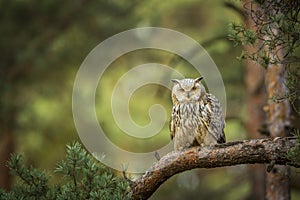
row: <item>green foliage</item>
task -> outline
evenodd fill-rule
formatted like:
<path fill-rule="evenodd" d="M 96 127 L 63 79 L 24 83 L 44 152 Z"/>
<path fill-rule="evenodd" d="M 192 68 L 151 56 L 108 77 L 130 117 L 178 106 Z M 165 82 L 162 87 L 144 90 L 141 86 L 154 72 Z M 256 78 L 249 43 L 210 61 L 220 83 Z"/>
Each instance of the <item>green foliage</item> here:
<path fill-rule="evenodd" d="M 300 114 L 300 109 L 299 104 L 297 107 L 297 104 L 292 102 L 294 102 L 299 101 L 300 99 L 300 86 L 299 88 L 300 82 L 300 64 L 294 66 L 290 66 L 287 76 L 288 81 L 287 84 L 288 89 L 289 87 L 290 93 L 287 95 L 286 96 L 290 101 L 291 102 L 295 112 L 297 112 L 299 116 Z"/>
<path fill-rule="evenodd" d="M 300 131 L 298 128 L 296 131 L 295 129 L 294 136 L 297 137 L 297 142 L 296 146 L 289 151 L 287 155 L 288 158 L 290 159 L 292 164 L 300 166 Z"/>
<path fill-rule="evenodd" d="M 246 11 L 249 18 L 251 18 L 254 23 L 255 30 L 249 28 L 241 25 L 233 24 L 235 23 L 230 24 L 230 28 L 229 39 L 233 41 L 235 45 L 257 45 L 259 51 L 255 52 L 249 52 L 242 58 L 253 60 L 259 62 L 262 66 L 266 67 L 270 64 L 287 63 L 296 63 L 300 61 L 299 52 L 300 42 L 299 38 L 300 24 L 299 11 L 300 13 L 300 5 L 298 0 L 285 1 L 285 0 L 276 1 L 270 0 L 266 0 L 262 2 L 253 1 L 245 5 Z M 283 54 L 281 50 L 284 50 Z"/>
<path fill-rule="evenodd" d="M 28 168 L 24 166 L 21 155 L 13 154 L 8 164 L 8 166 L 12 174 L 18 177 L 18 182 L 13 187 L 11 191 L 7 192 L 0 190 L 0 199 L 79 199 L 125 199 L 130 199 L 130 191 L 129 182 L 123 178 L 116 176 L 110 169 L 93 159 L 93 157 L 84 150 L 79 143 L 76 142 L 67 146 L 66 158 L 57 164 L 57 168 L 53 171 L 62 175 L 62 179 L 59 184 L 49 185 L 49 176 L 46 172 L 33 168 L 32 166 Z"/>
<path fill-rule="evenodd" d="M 248 4 L 243 5 L 246 9 L 247 17 L 251 19 L 254 24 L 253 27 L 246 27 L 242 25 L 238 25 L 234 23 L 230 24 L 230 31 L 228 38 L 233 41 L 234 45 L 248 45 L 253 46 L 255 50 L 249 51 L 242 51 L 241 56 L 237 59 L 242 60 L 246 59 L 255 61 L 265 68 L 271 65 L 284 64 L 287 70 L 286 79 L 287 80 L 286 85 L 290 91 L 286 94 L 282 94 L 273 98 L 275 102 L 287 99 L 290 101 L 293 106 L 295 111 L 300 114 L 300 109 L 296 102 L 300 97 L 300 90 L 299 86 L 300 82 L 300 75 L 299 70 L 300 56 L 300 5 L 298 0 L 292 0 L 288 1 L 282 0 L 277 1 L 269 0 L 264 1 L 252 1 Z"/>
<path fill-rule="evenodd" d="M 234 42 L 234 46 L 243 45 L 254 44 L 256 41 L 257 37 L 254 31 L 250 29 L 248 29 L 243 25 L 238 24 L 234 23 L 230 23 L 229 25 L 229 29 L 230 31 L 228 35 L 228 38 Z"/>

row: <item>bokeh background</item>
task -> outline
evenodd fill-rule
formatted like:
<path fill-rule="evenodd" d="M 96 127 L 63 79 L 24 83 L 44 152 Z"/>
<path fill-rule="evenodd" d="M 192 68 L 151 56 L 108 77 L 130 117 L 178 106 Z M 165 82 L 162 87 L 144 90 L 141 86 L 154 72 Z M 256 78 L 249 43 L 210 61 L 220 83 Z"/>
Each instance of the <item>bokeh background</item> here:
<path fill-rule="evenodd" d="M 251 132 L 258 129 L 257 124 L 251 124 L 252 120 L 249 111 L 251 101 L 247 92 L 249 77 L 244 63 L 236 58 L 241 55 L 242 47 L 234 47 L 227 37 L 230 22 L 245 23 L 245 19 L 241 13 L 243 1 L 207 0 L 149 0 L 145 1 L 133 0 L 67 0 L 63 1 L 53 0 L 0 0 L 0 140 L 1 184 L 8 189 L 12 180 L 7 178 L 4 165 L 11 152 L 24 153 L 27 164 L 52 171 L 56 163 L 64 157 L 66 143 L 79 139 L 75 127 L 72 114 L 72 90 L 76 73 L 84 59 L 93 48 L 109 37 L 122 31 L 138 27 L 151 26 L 170 28 L 183 33 L 198 41 L 207 51 L 218 67 L 223 78 L 227 94 L 226 136 L 228 141 L 242 140 L 248 138 L 260 137 L 257 131 Z M 174 176 L 160 187 L 150 199 L 251 199 L 262 190 L 263 184 L 257 181 L 263 173 L 265 166 L 240 166 L 212 169 L 197 169 Z M 96 105 L 99 122 L 113 142 L 130 150 L 138 147 L 142 151 L 153 150 L 153 143 L 159 147 L 170 141 L 167 123 L 157 136 L 146 141 L 135 142 L 125 138 L 119 139 L 122 132 L 114 122 L 110 108 L 110 97 L 114 86 L 120 77 L 135 65 L 156 62 L 172 67 L 188 77 L 196 77 L 200 75 L 185 61 L 171 53 L 148 49 L 129 53 L 119 58 L 108 68 L 100 81 L 96 96 Z M 170 91 L 158 85 L 146 85 L 135 92 L 130 101 L 130 111 L 133 119 L 142 126 L 149 123 L 148 109 L 154 104 L 163 104 L 169 116 L 171 111 Z M 292 199 L 300 198 L 298 175 L 296 171 L 292 175 Z M 51 180 L 53 184 L 59 177 L 53 176 Z M 256 71 L 258 79 L 260 72 Z"/>

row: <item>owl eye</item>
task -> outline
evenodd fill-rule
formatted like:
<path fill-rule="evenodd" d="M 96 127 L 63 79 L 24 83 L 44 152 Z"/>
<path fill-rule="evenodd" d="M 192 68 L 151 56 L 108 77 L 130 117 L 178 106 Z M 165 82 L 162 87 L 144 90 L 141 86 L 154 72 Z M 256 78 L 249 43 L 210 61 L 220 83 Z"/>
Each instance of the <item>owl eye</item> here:
<path fill-rule="evenodd" d="M 198 87 L 194 86 L 193 85 L 192 90 L 196 90 L 197 88 Z"/>
<path fill-rule="evenodd" d="M 180 92 L 184 92 L 184 89 L 182 88 L 179 89 Z"/>

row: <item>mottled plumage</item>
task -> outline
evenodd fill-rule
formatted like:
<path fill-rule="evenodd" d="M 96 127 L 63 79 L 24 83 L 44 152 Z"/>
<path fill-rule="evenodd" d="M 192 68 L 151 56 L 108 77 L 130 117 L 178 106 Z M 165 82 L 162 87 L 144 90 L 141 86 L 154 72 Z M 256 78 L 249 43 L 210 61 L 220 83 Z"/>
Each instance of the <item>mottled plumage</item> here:
<path fill-rule="evenodd" d="M 178 80 L 176 79 L 172 80 L 174 84 L 172 91 L 172 95 L 173 107 L 169 126 L 170 130 L 171 139 L 174 139 L 174 149 L 181 150 L 193 146 L 207 145 L 219 143 L 225 143 L 225 138 L 224 131 L 225 123 L 220 103 L 218 99 L 213 95 L 206 92 L 204 86 L 200 82 L 202 77 L 195 79 L 186 79 Z"/>

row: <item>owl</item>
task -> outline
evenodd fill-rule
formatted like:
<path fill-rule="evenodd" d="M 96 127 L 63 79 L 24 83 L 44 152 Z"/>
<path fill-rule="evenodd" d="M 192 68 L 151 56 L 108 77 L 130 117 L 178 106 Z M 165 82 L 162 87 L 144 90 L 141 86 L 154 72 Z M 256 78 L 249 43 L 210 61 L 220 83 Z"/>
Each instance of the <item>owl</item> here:
<path fill-rule="evenodd" d="M 220 103 L 218 99 L 214 95 L 207 93 L 204 87 L 201 83 L 202 77 L 194 79 L 184 79 L 180 80 L 174 79 L 171 81 L 175 84 L 172 89 L 172 98 L 173 106 L 169 126 L 171 139 L 174 139 L 174 150 L 182 150 L 194 146 L 212 145 L 218 143 L 226 143 L 224 131 L 225 123 Z"/>

